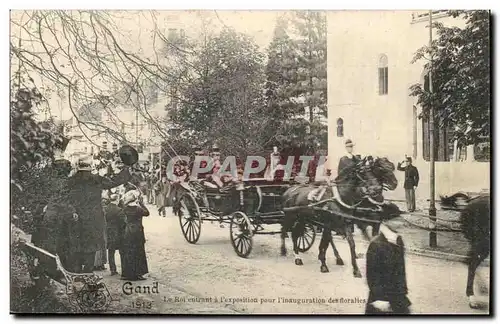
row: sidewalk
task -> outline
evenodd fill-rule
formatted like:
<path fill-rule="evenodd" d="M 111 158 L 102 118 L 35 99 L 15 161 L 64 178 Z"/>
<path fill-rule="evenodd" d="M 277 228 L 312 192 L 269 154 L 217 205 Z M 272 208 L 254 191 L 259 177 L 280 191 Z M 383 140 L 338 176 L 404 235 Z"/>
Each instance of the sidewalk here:
<path fill-rule="evenodd" d="M 417 201 L 418 208 L 415 213 L 406 213 L 401 216 L 407 221 L 399 232 L 404 238 L 406 248 L 416 254 L 456 261 L 466 261 L 469 247 L 469 243 L 465 238 L 461 232 L 441 231 L 437 231 L 437 247 L 432 249 L 429 245 L 429 235 L 430 231 L 424 228 L 429 228 L 430 222 L 428 218 L 421 216 L 428 215 L 428 202 L 421 200 Z M 448 210 L 440 210 L 440 205 L 436 203 L 437 213 L 436 217 L 445 221 L 438 221 L 437 228 L 449 227 L 447 228 L 459 229 L 459 212 Z M 405 202 L 393 201 L 402 211 L 406 210 Z M 489 266 L 489 259 L 487 259 L 484 264 Z M 439 226 L 441 224 L 445 226 Z"/>

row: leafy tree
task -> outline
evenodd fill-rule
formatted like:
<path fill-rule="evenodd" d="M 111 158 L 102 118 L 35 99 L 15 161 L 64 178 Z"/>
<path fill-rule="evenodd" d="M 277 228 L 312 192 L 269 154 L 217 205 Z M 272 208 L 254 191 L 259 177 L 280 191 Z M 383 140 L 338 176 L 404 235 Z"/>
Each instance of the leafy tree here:
<path fill-rule="evenodd" d="M 191 130 L 193 136 L 200 142 L 218 143 L 224 153 L 233 154 L 238 153 L 243 156 L 252 152 L 258 151 L 262 145 L 262 126 L 268 118 L 263 112 L 263 98 L 262 87 L 264 82 L 263 65 L 263 57 L 255 43 L 247 36 L 225 27 L 218 35 L 208 37 L 207 41 L 202 47 L 194 60 L 192 72 L 195 76 L 191 83 L 179 90 L 181 99 L 177 113 L 173 117 L 173 121 L 183 130 Z"/>
<path fill-rule="evenodd" d="M 268 59 L 266 67 L 266 99 L 270 116 L 274 118 L 273 122 L 278 122 L 303 113 L 303 108 L 297 105 L 295 98 L 299 95 L 295 87 L 298 81 L 297 68 L 298 70 L 297 61 L 296 48 L 295 44 L 288 34 L 287 30 L 288 22 L 283 16 L 278 21 L 274 31 L 273 39 L 267 51 Z"/>
<path fill-rule="evenodd" d="M 488 11 L 477 10 L 479 11 L 448 11 L 452 17 L 466 20 L 466 28 L 444 26 L 441 22 L 434 22 L 433 26 L 437 31 L 438 38 L 433 41 L 432 48 L 424 46 L 417 51 L 413 61 L 426 60 L 425 69 L 431 70 L 430 55 L 432 49 L 432 95 L 423 84 L 418 83 L 411 86 L 411 95 L 418 97 L 418 102 L 423 108 L 423 116 L 428 116 L 432 104 L 435 110 L 436 125 L 454 125 L 459 126 L 454 130 L 454 137 L 468 144 L 481 142 L 481 138 L 490 137 L 490 15 Z"/>
<path fill-rule="evenodd" d="M 326 58 L 326 18 L 324 14 L 319 12 L 300 11 L 293 14 L 291 19 L 283 17 L 279 19 L 275 28 L 273 39 L 268 49 L 268 62 L 266 68 L 266 99 L 268 114 L 273 117 L 269 127 L 265 128 L 271 131 L 269 136 L 273 145 L 278 145 L 285 151 L 289 150 L 314 152 L 319 147 L 326 148 L 327 128 L 321 124 L 314 115 L 316 111 L 321 116 L 327 117 Z M 310 112 L 307 121 L 303 117 L 307 107 Z"/>
<path fill-rule="evenodd" d="M 309 120 L 311 123 L 314 119 L 314 109 L 318 109 L 320 115 L 327 116 L 327 66 L 326 62 L 327 56 L 327 32 L 326 13 L 318 11 L 297 11 L 293 20 L 295 29 L 298 37 L 296 40 L 298 52 L 298 76 L 299 96 L 304 97 L 303 106 L 309 108 Z"/>
<path fill-rule="evenodd" d="M 39 122 L 34 119 L 33 107 L 40 103 L 41 95 L 35 87 L 30 89 L 17 87 L 17 90 L 13 96 L 10 105 L 10 121 L 11 125 L 10 136 L 11 207 L 11 215 L 22 215 L 22 207 L 33 212 L 48 198 L 54 187 L 51 178 L 50 166 L 56 149 L 62 150 L 69 141 L 62 134 L 49 127 L 48 122 Z M 18 85 L 21 78 L 14 78 L 13 86 Z"/>

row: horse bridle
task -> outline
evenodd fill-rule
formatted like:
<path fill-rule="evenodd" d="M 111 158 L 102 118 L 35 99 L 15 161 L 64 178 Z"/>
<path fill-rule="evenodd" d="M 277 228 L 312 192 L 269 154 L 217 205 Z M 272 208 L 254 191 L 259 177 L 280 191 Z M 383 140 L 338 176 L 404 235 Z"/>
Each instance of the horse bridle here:
<path fill-rule="evenodd" d="M 375 205 L 380 208 L 380 206 L 384 204 L 383 202 L 378 202 L 374 200 L 371 196 L 367 194 L 367 190 L 365 185 L 362 186 L 362 191 L 365 195 L 363 198 L 368 200 L 371 203 Z M 358 168 L 356 168 L 355 174 L 356 172 L 356 177 L 360 180 L 362 184 L 366 184 L 366 182 L 368 181 L 361 177 L 359 170 L 364 168 L 366 166 L 362 165 Z M 384 184 L 382 184 L 382 187 L 384 187 Z M 362 202 L 358 203 L 359 204 Z"/>

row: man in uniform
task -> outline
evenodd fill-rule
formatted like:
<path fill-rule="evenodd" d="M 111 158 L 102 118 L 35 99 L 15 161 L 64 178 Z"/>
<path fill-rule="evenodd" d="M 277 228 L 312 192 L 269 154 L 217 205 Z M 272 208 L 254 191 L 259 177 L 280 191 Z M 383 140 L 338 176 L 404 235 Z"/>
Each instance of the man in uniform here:
<path fill-rule="evenodd" d="M 79 237 L 79 246 L 77 250 L 77 254 L 72 263 L 71 271 L 76 272 L 92 272 L 94 264 L 95 252 L 105 248 L 104 228 L 105 222 L 101 201 L 102 190 L 110 189 L 128 182 L 131 176 L 127 167 L 125 167 L 118 173 L 108 178 L 100 175 L 91 173 L 91 156 L 83 156 L 77 163 L 77 171 L 68 181 L 68 199 L 70 204 L 73 205 L 79 217 L 80 226 Z"/>
<path fill-rule="evenodd" d="M 402 161 L 398 163 L 397 168 L 400 171 L 405 171 L 405 178 L 404 185 L 406 200 L 407 208 L 408 212 L 414 212 L 416 208 L 415 197 L 415 189 L 418 185 L 419 179 L 419 175 L 418 171 L 416 167 L 412 165 L 412 161 L 411 157 L 406 157 L 406 159 L 403 163 L 407 164 L 402 168 Z"/>

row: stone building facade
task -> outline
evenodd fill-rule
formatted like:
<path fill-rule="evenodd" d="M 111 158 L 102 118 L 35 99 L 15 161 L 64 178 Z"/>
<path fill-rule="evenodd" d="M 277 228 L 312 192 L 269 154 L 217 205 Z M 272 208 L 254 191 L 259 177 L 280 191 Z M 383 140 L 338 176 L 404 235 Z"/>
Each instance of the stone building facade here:
<path fill-rule="evenodd" d="M 429 23 L 428 12 L 396 11 L 331 11 L 328 17 L 328 85 L 329 165 L 335 174 L 339 159 L 344 153 L 344 141 L 349 138 L 356 143 L 355 152 L 362 155 L 372 155 L 385 156 L 395 163 L 404 159 L 405 155 L 413 157 L 414 164 L 419 170 L 421 179 L 417 194 L 420 198 L 429 198 L 429 145 L 428 122 L 419 118 L 421 110 L 415 97 L 410 96 L 410 86 L 418 82 L 426 85 L 426 74 L 423 61 L 411 63 L 417 49 L 429 42 Z M 458 191 L 469 191 L 476 192 L 490 187 L 489 159 L 478 158 L 477 146 L 461 147 L 447 136 L 446 127 L 439 127 L 436 173 L 436 195 Z M 441 11 L 433 12 L 433 18 L 443 23 L 463 27 L 465 20 L 452 18 Z M 403 172 L 397 172 L 400 185 L 396 191 L 387 195 L 403 198 Z"/>

